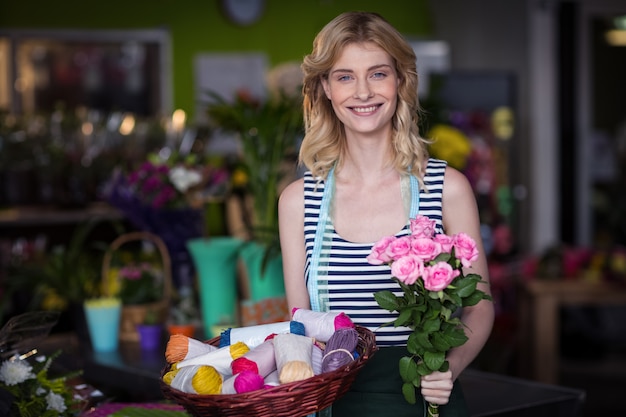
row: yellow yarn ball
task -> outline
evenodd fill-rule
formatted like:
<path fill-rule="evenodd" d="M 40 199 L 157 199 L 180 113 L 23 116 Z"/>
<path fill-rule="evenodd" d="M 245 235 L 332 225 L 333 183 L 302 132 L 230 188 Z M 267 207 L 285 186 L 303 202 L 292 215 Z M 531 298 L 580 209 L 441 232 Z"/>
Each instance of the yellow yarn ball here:
<path fill-rule="evenodd" d="M 163 380 L 166 384 L 171 385 L 172 381 L 178 372 L 178 368 L 176 363 L 171 365 L 170 370 L 164 374 L 163 379 Z"/>
<path fill-rule="evenodd" d="M 192 379 L 192 388 L 199 394 L 208 395 L 221 393 L 223 378 L 212 366 L 200 366 L 196 372 Z"/>
<path fill-rule="evenodd" d="M 230 346 L 230 353 L 233 360 L 239 358 L 244 355 L 249 351 L 249 347 L 243 342 L 240 341 Z"/>

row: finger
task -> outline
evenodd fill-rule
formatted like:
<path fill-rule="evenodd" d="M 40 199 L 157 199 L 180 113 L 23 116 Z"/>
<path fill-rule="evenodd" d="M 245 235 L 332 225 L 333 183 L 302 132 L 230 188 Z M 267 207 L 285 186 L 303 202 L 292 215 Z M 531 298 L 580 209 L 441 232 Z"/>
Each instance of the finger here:
<path fill-rule="evenodd" d="M 429 403 L 441 405 L 446 405 L 449 401 L 449 392 L 446 396 L 444 393 L 439 393 L 435 395 L 428 395 L 423 393 L 422 391 L 422 395 L 425 401 Z"/>

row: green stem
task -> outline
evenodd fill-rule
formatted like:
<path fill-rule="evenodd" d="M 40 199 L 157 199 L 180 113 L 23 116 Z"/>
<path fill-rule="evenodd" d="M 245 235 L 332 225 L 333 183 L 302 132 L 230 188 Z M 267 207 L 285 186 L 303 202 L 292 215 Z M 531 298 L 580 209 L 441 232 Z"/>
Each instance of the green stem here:
<path fill-rule="evenodd" d="M 436 404 L 428 403 L 428 417 L 439 417 L 439 415 L 438 404 Z"/>

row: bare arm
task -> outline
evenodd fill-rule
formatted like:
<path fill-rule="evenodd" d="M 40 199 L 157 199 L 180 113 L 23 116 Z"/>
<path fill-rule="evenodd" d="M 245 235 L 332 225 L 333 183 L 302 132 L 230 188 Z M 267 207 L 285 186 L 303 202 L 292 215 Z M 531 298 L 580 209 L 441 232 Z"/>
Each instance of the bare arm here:
<path fill-rule="evenodd" d="M 463 308 L 462 320 L 466 326 L 465 330 L 468 340 L 465 344 L 450 351 L 447 356 L 450 366 L 449 372 L 435 372 L 422 378 L 421 391 L 426 401 L 439 404 L 446 404 L 449 399 L 453 382 L 480 352 L 490 335 L 494 319 L 494 310 L 493 303 L 488 300 L 483 300 L 476 305 Z M 443 202 L 443 222 L 446 233 L 450 235 L 461 232 L 468 233 L 476 242 L 480 253 L 479 258 L 472 266 L 471 272 L 479 274 L 486 283 L 479 284 L 479 289 L 490 295 L 488 268 L 481 237 L 478 210 L 472 188 L 464 175 L 456 170 L 448 167 L 445 172 Z"/>
<path fill-rule="evenodd" d="M 471 272 L 479 274 L 487 282 L 479 284 L 479 289 L 491 295 L 489 283 L 488 268 L 481 237 L 478 210 L 473 191 L 466 177 L 461 173 L 451 168 L 447 168 L 444 181 L 443 210 L 443 223 L 447 234 L 453 234 L 461 232 L 467 233 L 476 241 L 480 255 L 477 261 L 472 265 Z M 449 352 L 448 359 L 454 380 L 474 360 L 488 339 L 493 325 L 494 317 L 494 310 L 493 303 L 488 300 L 483 300 L 476 305 L 464 308 L 462 320 L 466 326 L 465 332 L 469 339 L 465 344 Z"/>
<path fill-rule="evenodd" d="M 310 308 L 310 303 L 304 276 L 305 256 L 304 229 L 304 183 L 301 178 L 287 186 L 281 194 L 279 201 L 279 230 L 283 265 L 284 281 L 288 305 L 290 310 L 295 307 L 302 308 Z"/>

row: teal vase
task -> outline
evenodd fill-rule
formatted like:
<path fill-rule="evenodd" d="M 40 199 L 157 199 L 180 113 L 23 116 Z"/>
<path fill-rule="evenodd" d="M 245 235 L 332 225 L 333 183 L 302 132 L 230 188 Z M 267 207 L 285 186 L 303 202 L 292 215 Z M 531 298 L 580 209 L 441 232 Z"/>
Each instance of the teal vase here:
<path fill-rule="evenodd" d="M 265 248 L 259 243 L 252 241 L 245 244 L 241 249 L 240 256 L 245 266 L 249 296 L 250 300 L 254 302 L 269 298 L 280 297 L 285 295 L 282 260 L 281 255 L 276 255 L 269 258 L 265 266 L 263 268 L 263 259 L 265 255 Z"/>
<path fill-rule="evenodd" d="M 238 253 L 243 243 L 241 239 L 233 237 L 196 238 L 187 241 L 187 246 L 192 257 L 197 272 L 199 285 L 201 310 L 205 336 L 209 338 L 215 337 L 212 329 L 218 324 L 235 324 L 237 319 L 237 269 Z"/>

